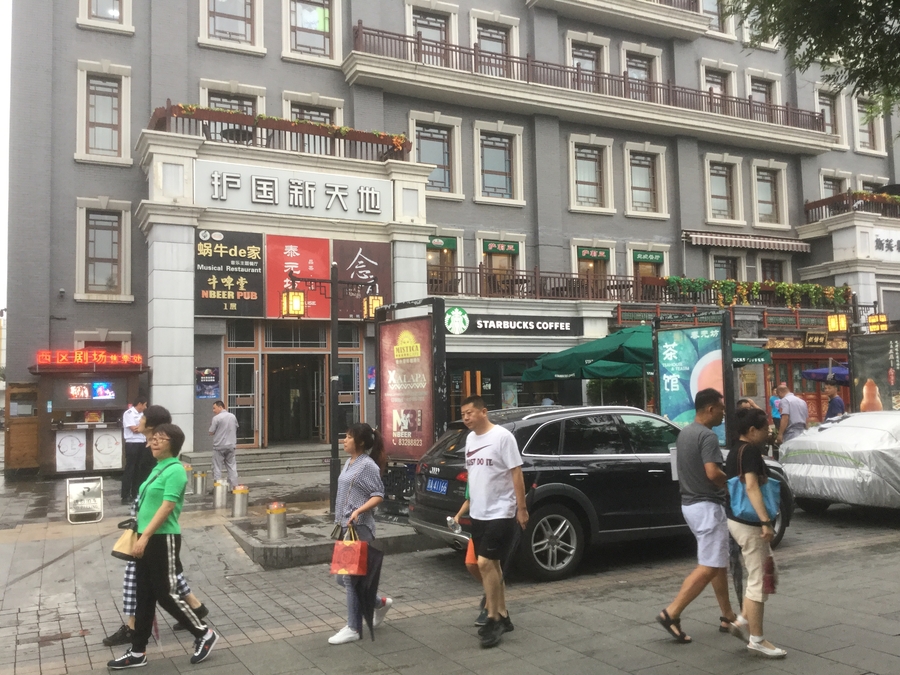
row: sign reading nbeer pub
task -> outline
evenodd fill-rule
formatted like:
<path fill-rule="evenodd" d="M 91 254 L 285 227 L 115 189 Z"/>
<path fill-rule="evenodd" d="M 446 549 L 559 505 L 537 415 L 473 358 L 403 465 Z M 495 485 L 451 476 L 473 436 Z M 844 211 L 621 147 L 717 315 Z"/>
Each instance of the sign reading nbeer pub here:
<path fill-rule="evenodd" d="M 195 316 L 220 316 L 265 317 L 263 263 L 264 257 L 263 236 L 259 234 L 198 229 L 195 236 Z"/>

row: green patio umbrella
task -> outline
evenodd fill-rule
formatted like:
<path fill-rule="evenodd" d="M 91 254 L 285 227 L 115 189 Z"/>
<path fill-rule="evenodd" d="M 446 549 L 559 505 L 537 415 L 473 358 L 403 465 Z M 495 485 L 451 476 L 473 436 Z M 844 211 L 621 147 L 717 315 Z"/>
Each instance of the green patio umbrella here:
<path fill-rule="evenodd" d="M 625 363 L 603 360 L 598 360 L 589 365 L 582 368 L 582 373 L 583 379 L 620 378 L 640 378 L 644 376 L 645 368 L 645 364 Z"/>

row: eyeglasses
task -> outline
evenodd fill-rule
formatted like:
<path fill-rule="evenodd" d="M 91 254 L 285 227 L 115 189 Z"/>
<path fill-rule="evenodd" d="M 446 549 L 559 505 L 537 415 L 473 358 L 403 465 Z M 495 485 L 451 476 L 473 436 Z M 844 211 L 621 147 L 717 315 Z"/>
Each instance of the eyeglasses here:
<path fill-rule="evenodd" d="M 171 440 L 170 437 L 159 434 L 158 434 L 156 435 L 155 435 L 151 438 L 151 442 L 157 442 L 161 443 L 163 442 L 167 442 Z"/>

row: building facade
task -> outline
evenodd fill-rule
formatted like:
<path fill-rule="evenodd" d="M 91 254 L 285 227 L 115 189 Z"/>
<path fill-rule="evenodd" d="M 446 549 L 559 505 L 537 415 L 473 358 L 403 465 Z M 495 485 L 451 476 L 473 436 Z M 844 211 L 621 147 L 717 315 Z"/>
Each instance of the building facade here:
<path fill-rule="evenodd" d="M 446 295 L 451 402 L 477 391 L 499 406 L 580 399 L 581 385 L 521 384 L 520 372 L 535 358 L 670 310 L 730 304 L 741 337 L 776 349 L 776 366 L 747 372 L 746 391 L 763 400 L 772 381 L 799 381 L 799 368 L 845 354 L 845 335 L 808 343 L 806 333 L 821 333 L 833 290 L 848 285 L 862 302 L 900 312 L 900 220 L 893 201 L 859 194 L 898 181 L 900 117 L 866 120 L 861 98 L 823 86 L 818 72 L 792 72 L 777 45 L 750 46 L 748 30 L 720 14 L 716 0 L 460 0 L 153 0 L 37 0 L 14 3 L 11 153 L 8 372 L 11 382 L 28 382 L 36 351 L 104 349 L 146 355 L 150 398 L 170 408 L 196 450 L 208 449 L 209 394 L 218 393 L 241 418 L 243 445 L 326 439 L 328 330 L 324 291 L 311 291 L 304 319 L 284 319 L 279 297 L 300 278 L 324 278 L 335 261 L 349 283 L 378 281 L 380 296 L 398 301 Z M 371 327 L 349 303 L 340 313 L 340 400 L 347 420 L 375 418 L 368 388 L 375 355 Z M 319 124 L 321 132 L 268 118 Z M 783 284 L 821 283 L 819 292 Z M 356 138 L 354 129 L 390 133 Z"/>

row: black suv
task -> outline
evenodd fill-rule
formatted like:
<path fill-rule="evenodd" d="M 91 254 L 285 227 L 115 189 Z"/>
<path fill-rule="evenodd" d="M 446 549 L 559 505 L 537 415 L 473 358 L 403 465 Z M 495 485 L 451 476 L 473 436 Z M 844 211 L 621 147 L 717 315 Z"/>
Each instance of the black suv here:
<path fill-rule="evenodd" d="M 522 454 L 530 521 L 518 553 L 519 564 L 528 573 L 542 580 L 558 580 L 574 572 L 588 547 L 604 543 L 660 537 L 690 533 L 682 515 L 678 483 L 672 478 L 670 446 L 674 444 L 680 429 L 664 418 L 631 407 L 583 407 L 556 409 L 513 409 L 489 412 L 491 421 L 512 431 Z M 416 471 L 414 495 L 409 506 L 409 522 L 419 533 L 442 540 L 459 550 L 467 545 L 468 533 L 457 535 L 447 528 L 446 516 L 456 514 L 464 500 L 467 478 L 464 451 L 466 437 L 470 433 L 461 422 L 455 422 L 419 462 Z M 777 519 L 774 546 L 782 539 L 794 508 L 793 496 L 778 462 L 766 459 L 772 475 L 782 482 L 781 511 Z"/>

